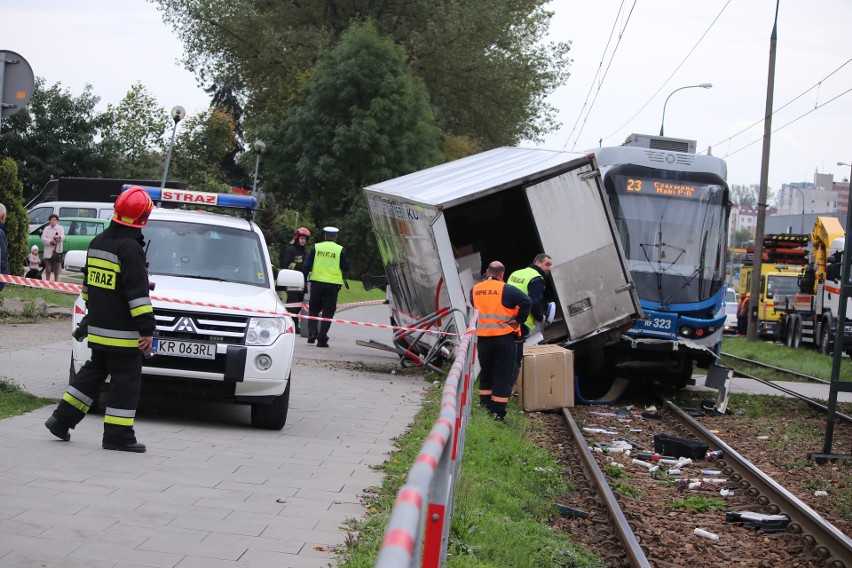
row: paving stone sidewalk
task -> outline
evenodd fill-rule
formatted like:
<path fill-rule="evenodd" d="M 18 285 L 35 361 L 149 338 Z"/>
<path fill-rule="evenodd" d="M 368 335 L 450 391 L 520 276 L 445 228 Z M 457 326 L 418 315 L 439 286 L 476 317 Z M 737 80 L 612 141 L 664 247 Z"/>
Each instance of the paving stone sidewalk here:
<path fill-rule="evenodd" d="M 419 409 L 427 383 L 415 373 L 400 372 L 393 355 L 355 345 L 355 337 L 388 341 L 386 330 L 334 324 L 330 349 L 315 349 L 298 339 L 288 422 L 283 431 L 259 431 L 248 426 L 250 409 L 244 406 L 181 400 L 150 400 L 137 418 L 137 435 L 149 448 L 144 455 L 101 450 L 102 421 L 99 415 L 88 416 L 73 432 L 68 444 L 52 437 L 43 425 L 53 406 L 0 422 L 0 567 L 111 568 L 151 567 L 186 568 L 320 567 L 336 564 L 334 551 L 347 537 L 344 520 L 365 514 L 360 498 L 366 488 L 381 484 L 381 474 L 372 469 L 385 461 L 396 436 L 402 434 Z M 385 323 L 386 306 L 349 310 L 346 319 Z M 67 376 L 67 355 L 61 343 L 50 346 L 56 354 L 45 357 L 56 376 Z M 44 388 L 58 398 L 65 386 L 45 384 Z"/>

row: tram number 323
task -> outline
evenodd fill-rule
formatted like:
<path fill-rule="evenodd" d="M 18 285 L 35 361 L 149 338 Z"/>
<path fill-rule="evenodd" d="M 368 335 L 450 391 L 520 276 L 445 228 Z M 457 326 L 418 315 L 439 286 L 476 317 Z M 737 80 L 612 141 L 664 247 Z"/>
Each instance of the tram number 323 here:
<path fill-rule="evenodd" d="M 665 318 L 651 318 L 646 322 L 645 327 L 648 328 L 664 330 L 672 330 L 672 320 Z"/>

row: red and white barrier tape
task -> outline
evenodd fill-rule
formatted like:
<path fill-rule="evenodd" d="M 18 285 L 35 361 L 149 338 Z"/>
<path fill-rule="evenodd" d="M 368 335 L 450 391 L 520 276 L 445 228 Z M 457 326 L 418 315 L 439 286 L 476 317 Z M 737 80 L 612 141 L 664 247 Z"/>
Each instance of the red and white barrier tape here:
<path fill-rule="evenodd" d="M 414 331 L 449 336 L 462 336 L 461 334 L 417 327 L 408 327 L 357 321 L 296 314 L 271 310 L 251 309 L 238 306 L 166 297 L 150 294 L 152 300 L 176 304 L 218 308 L 249 313 L 255 313 L 267 315 L 286 315 L 303 319 L 350 324 L 385 329 Z M 82 289 L 81 285 L 68 283 L 26 278 L 12 275 L 0 274 L 0 282 L 3 282 L 25 286 L 53 290 L 62 292 L 79 294 Z M 383 303 L 383 300 L 343 304 L 337 307 L 350 307 Z M 284 304 L 288 307 L 304 307 L 304 303 Z"/>
<path fill-rule="evenodd" d="M 81 285 L 69 283 L 27 278 L 5 274 L 0 274 L 0 282 L 15 284 L 31 287 L 51 290 L 66 293 L 80 294 Z"/>

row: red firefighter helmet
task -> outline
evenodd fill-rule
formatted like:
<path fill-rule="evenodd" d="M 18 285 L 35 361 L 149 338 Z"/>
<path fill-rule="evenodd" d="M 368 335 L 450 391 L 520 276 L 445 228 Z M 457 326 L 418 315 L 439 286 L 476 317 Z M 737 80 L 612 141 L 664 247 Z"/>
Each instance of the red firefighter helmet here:
<path fill-rule="evenodd" d="M 139 228 L 144 227 L 153 208 L 153 203 L 148 193 L 141 187 L 137 186 L 133 186 L 119 195 L 115 203 L 112 220 L 117 223 L 128 226 Z"/>
<path fill-rule="evenodd" d="M 304 227 L 299 227 L 296 231 L 293 238 L 296 239 L 301 236 L 304 236 L 309 238 L 311 237 L 311 233 L 308 229 Z"/>

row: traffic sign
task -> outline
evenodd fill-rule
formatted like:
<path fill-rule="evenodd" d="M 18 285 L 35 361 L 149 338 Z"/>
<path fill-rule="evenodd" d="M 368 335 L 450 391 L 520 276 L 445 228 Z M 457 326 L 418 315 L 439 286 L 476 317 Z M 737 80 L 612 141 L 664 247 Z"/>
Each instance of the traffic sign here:
<path fill-rule="evenodd" d="M 0 117 L 11 116 L 27 105 L 32 94 L 34 83 L 34 77 L 32 69 L 28 62 L 20 55 L 12 51 L 0 50 L 0 106 L 1 110 Z"/>

